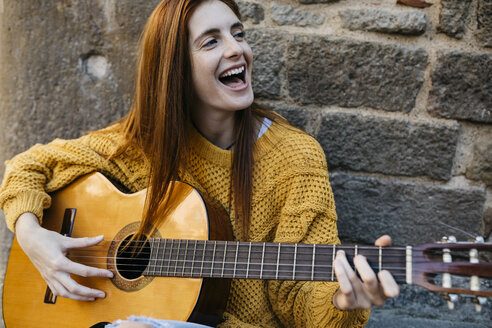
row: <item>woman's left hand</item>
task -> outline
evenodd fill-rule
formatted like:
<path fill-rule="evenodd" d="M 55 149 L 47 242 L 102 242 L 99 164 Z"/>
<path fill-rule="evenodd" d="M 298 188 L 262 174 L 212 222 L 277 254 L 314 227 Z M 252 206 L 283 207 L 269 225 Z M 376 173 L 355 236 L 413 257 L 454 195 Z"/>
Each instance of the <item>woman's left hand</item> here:
<path fill-rule="evenodd" d="M 354 259 L 354 265 L 361 278 L 360 279 L 350 265 L 343 251 L 338 251 L 334 264 L 334 268 L 337 279 L 339 283 L 339 288 L 333 298 L 333 303 L 339 310 L 369 309 L 374 305 L 379 306 L 383 305 L 387 298 L 392 298 L 398 296 L 399 292 L 399 287 L 390 273 L 386 270 L 382 270 L 376 275 L 363 255 L 357 255 Z M 375 242 L 375 246 L 391 246 L 391 237 L 385 234 Z"/>

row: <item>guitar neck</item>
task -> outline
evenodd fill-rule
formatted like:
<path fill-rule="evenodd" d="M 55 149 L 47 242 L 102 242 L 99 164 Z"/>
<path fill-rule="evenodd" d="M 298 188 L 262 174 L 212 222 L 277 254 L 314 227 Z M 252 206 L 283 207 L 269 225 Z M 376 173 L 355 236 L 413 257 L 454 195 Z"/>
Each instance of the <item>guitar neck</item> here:
<path fill-rule="evenodd" d="M 411 248 L 399 247 L 350 246 L 334 245 L 271 243 L 218 241 L 156 239 L 150 239 L 150 247 L 151 253 L 148 265 L 143 275 L 150 276 L 200 278 L 227 278 L 250 279 L 287 280 L 312 281 L 336 281 L 333 264 L 337 251 L 344 250 L 350 263 L 357 254 L 364 255 L 375 272 L 386 270 L 390 271 L 398 283 L 407 283 L 407 265 L 411 269 L 411 252 Z"/>

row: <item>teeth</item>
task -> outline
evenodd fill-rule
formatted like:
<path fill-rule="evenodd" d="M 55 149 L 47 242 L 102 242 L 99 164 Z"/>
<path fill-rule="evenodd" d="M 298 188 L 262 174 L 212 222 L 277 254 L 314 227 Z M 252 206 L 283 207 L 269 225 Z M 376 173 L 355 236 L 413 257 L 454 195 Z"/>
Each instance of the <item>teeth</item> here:
<path fill-rule="evenodd" d="M 242 65 L 241 67 L 234 69 L 228 71 L 221 75 L 220 78 L 227 77 L 233 75 L 242 73 L 245 69 L 244 65 L 243 67 Z"/>

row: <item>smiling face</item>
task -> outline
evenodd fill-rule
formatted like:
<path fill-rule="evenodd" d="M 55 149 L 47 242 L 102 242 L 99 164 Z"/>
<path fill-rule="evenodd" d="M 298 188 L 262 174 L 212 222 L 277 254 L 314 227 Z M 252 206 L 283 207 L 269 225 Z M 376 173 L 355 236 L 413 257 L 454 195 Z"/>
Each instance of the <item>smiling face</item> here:
<path fill-rule="evenodd" d="M 194 111 L 199 111 L 203 114 L 229 113 L 246 108 L 252 104 L 254 98 L 251 83 L 252 61 L 252 52 L 244 37 L 243 25 L 231 9 L 221 1 L 213 0 L 202 2 L 192 15 L 188 24 L 190 57 L 192 65 L 192 76 L 195 95 Z"/>

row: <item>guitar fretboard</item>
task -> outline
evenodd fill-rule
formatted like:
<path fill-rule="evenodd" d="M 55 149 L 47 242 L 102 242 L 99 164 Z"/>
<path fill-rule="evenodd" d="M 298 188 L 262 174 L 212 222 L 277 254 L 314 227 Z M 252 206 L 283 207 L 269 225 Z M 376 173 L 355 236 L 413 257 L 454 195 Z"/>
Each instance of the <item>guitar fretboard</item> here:
<path fill-rule="evenodd" d="M 149 276 L 200 278 L 227 278 L 250 279 L 287 280 L 318 281 L 336 281 L 333 265 L 337 250 L 344 250 L 350 263 L 355 255 L 360 254 L 366 256 L 370 265 L 376 273 L 382 270 L 389 270 L 393 275 L 398 283 L 405 283 L 406 273 L 406 249 L 401 247 L 378 247 L 304 244 L 272 243 L 217 241 L 189 240 L 159 239 L 150 239 L 151 253 L 149 263 L 143 274 Z"/>

